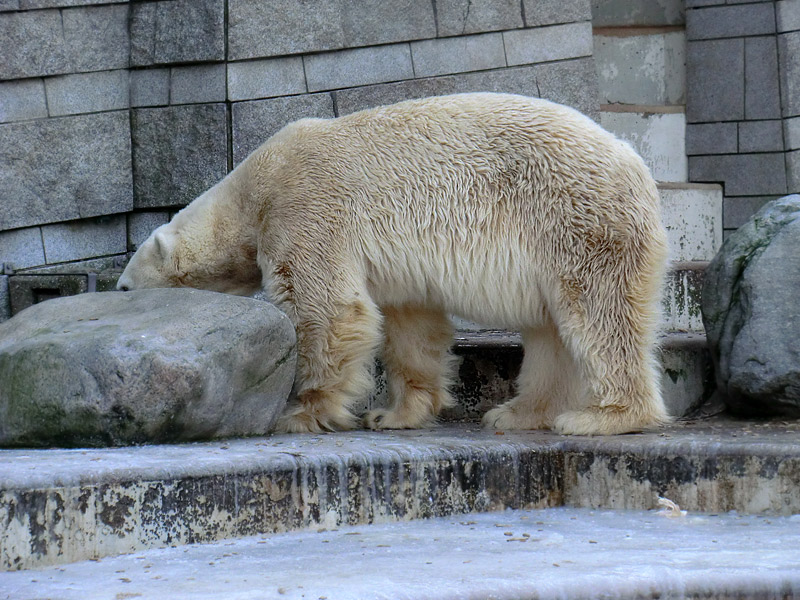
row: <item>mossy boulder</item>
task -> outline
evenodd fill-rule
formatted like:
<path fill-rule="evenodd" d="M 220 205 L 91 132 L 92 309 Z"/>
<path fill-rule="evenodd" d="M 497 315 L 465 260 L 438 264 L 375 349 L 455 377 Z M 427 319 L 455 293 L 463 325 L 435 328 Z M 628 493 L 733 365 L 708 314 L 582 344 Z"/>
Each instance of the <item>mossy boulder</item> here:
<path fill-rule="evenodd" d="M 781 415 L 800 418 L 800 195 L 792 195 L 768 203 L 748 222 L 729 237 L 706 271 L 702 299 L 703 318 L 715 368 L 718 388 L 731 411 L 744 416 L 762 416 Z"/>
<path fill-rule="evenodd" d="M 279 416 L 291 391 L 295 369 L 295 332 L 288 318 L 268 302 L 185 288 L 121 292 L 92 293 L 46 301 L 26 309 L 0 325 L 0 446 L 89 446 L 186 441 L 268 433 Z"/>

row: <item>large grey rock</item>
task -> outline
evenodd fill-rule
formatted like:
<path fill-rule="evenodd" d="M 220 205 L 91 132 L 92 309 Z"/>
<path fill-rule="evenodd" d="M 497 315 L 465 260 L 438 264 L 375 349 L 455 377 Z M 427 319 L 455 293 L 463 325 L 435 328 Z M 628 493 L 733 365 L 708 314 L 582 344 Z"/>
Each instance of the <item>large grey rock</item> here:
<path fill-rule="evenodd" d="M 720 252 L 706 270 L 702 306 L 704 323 L 715 365 L 718 387 L 730 410 L 743 415 L 779 415 L 800 416 L 800 307 L 797 297 L 800 279 L 800 195 L 792 195 L 769 203 L 727 240 Z"/>
<path fill-rule="evenodd" d="M 289 319 L 270 304 L 262 301 L 191 289 L 170 289 L 86 294 L 39 303 L 0 325 L 0 446 L 99 445 L 196 440 L 232 436 L 264 434 L 270 430 L 284 406 L 292 386 L 295 367 L 295 334 Z"/>

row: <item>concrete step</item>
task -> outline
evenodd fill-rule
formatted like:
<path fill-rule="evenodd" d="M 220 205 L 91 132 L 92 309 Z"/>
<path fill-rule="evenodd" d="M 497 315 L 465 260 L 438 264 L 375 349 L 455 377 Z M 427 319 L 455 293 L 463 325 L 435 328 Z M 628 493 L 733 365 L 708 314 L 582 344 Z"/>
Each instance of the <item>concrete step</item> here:
<path fill-rule="evenodd" d="M 800 596 L 800 572 L 794 550 L 800 545 L 800 522 L 797 517 L 686 514 L 651 511 L 598 511 L 571 507 L 438 518 L 422 521 L 319 529 L 144 552 L 40 570 L 0 574 L 0 597 L 28 600 L 50 598 L 69 600 L 116 598 L 219 600 L 270 599 L 409 599 L 452 600 L 468 598 L 489 598 L 510 600 L 572 598 L 755 598 L 792 598 Z"/>
<path fill-rule="evenodd" d="M 457 401 L 456 406 L 444 412 L 442 418 L 446 421 L 477 421 L 491 408 L 513 397 L 515 392 L 515 379 L 519 372 L 523 354 L 522 341 L 518 333 L 498 330 L 467 331 L 462 329 L 456 333 L 455 347 L 457 378 L 451 390 Z M 709 399 L 714 387 L 713 369 L 704 334 L 693 332 L 669 332 L 660 339 L 661 386 L 663 398 L 670 414 L 677 417 L 688 414 Z M 376 393 L 361 410 L 387 405 L 385 382 L 378 371 L 379 384 Z"/>
<path fill-rule="evenodd" d="M 656 180 L 667 182 L 686 182 L 688 178 L 688 164 L 685 147 L 685 115 L 683 106 L 630 105 L 608 104 L 601 106 L 600 123 L 603 127 L 631 144 L 642 157 Z"/>
<path fill-rule="evenodd" d="M 708 262 L 674 263 L 668 274 L 664 289 L 662 327 L 664 331 L 675 332 L 695 332 L 699 334 L 705 333 L 702 319 L 701 302 L 703 275 Z"/>
<path fill-rule="evenodd" d="M 78 450 L 4 450 L 0 464 L 0 569 L 14 571 L 173 546 L 308 528 L 326 528 L 505 510 L 556 507 L 650 510 L 663 495 L 690 511 L 790 515 L 800 512 L 800 422 L 731 422 L 719 420 L 680 423 L 658 432 L 594 438 L 561 436 L 548 432 L 497 432 L 480 430 L 474 423 L 452 424 L 428 430 L 383 432 L 358 431 L 321 435 L 285 435 L 197 444 Z M 3 574 L 0 590 L 12 580 Z"/>
<path fill-rule="evenodd" d="M 684 105 L 686 95 L 686 39 L 684 26 L 669 27 L 618 27 L 594 28 L 593 33 L 595 63 L 598 76 L 601 104 L 656 105 Z"/>
<path fill-rule="evenodd" d="M 723 239 L 722 205 L 723 201 L 722 188 L 716 184 L 708 184 L 661 182 L 659 185 L 664 223 L 668 233 L 671 262 L 680 263 L 712 260 L 721 247 Z"/>

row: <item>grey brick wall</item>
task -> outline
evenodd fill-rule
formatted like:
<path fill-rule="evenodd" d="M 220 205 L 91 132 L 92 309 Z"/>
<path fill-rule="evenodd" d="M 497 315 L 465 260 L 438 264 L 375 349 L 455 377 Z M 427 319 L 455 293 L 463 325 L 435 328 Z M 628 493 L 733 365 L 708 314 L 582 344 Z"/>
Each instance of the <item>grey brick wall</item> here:
<path fill-rule="evenodd" d="M 593 63 L 590 0 L 319 0 L 154 0 L 142 3 L 113 0 L 0 0 L 0 231 L 0 320 L 7 314 L 9 279 L 32 274 L 71 275 L 118 267 L 128 252 L 135 250 L 155 227 L 222 177 L 283 125 L 300 117 L 332 117 L 371 106 L 430 95 L 472 91 L 504 91 L 544 97 L 573 106 L 596 117 L 598 108 L 597 81 Z M 763 131 L 752 134 L 755 147 L 763 148 Z"/>
<path fill-rule="evenodd" d="M 686 0 L 687 66 L 687 153 L 689 157 L 689 176 L 691 181 L 723 183 L 724 189 L 723 219 L 726 230 L 736 229 L 767 200 L 789 193 L 800 191 L 800 162 L 797 157 L 794 117 L 800 114 L 800 5 L 798 0 L 739 1 L 735 0 Z"/>

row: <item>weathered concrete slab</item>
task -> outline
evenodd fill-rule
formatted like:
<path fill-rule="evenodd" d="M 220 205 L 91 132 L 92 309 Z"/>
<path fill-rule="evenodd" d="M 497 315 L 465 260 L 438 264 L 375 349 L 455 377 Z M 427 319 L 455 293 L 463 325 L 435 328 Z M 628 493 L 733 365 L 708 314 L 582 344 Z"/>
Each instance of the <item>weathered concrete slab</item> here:
<path fill-rule="evenodd" d="M 672 268 L 668 274 L 664 289 L 662 327 L 666 331 L 691 331 L 704 333 L 700 304 L 704 269 L 707 263 L 679 263 Z"/>
<path fill-rule="evenodd" d="M 796 493 L 800 472 L 800 423 L 754 423 L 717 420 L 704 423 L 682 423 L 658 432 L 599 438 L 567 438 L 547 432 L 485 432 L 473 424 L 454 425 L 426 431 L 373 432 L 361 431 L 322 435 L 278 435 L 217 443 L 96 450 L 3 451 L 0 466 L 1 567 L 10 571 L 169 546 L 316 526 L 325 528 L 508 509 L 556 506 L 651 509 L 662 495 L 690 511 L 789 514 L 800 512 L 800 499 Z"/>
<path fill-rule="evenodd" d="M 662 184 L 658 187 L 661 195 L 664 224 L 667 229 L 670 252 L 670 260 L 677 262 L 710 261 L 722 245 L 722 191 L 719 185 L 688 184 Z"/>
<path fill-rule="evenodd" d="M 622 139 L 630 143 L 644 160 L 656 180 L 668 182 L 684 182 L 688 180 L 688 168 L 685 147 L 685 115 L 681 112 L 649 112 L 647 107 L 620 110 L 605 110 L 601 112 L 599 121 L 602 126 Z"/>
<path fill-rule="evenodd" d="M 686 44 L 684 31 L 659 31 L 653 33 L 634 35 L 625 30 L 602 30 L 595 30 L 594 41 L 594 56 L 597 66 L 600 89 L 600 101 L 605 104 L 614 103 L 649 105 L 673 105 L 685 103 L 685 80 Z"/>
<path fill-rule="evenodd" d="M 81 600 L 87 597 L 228 599 L 232 600 L 326 598 L 369 600 L 381 598 L 447 600 L 470 598 L 491 598 L 501 600 L 575 598 L 789 598 L 800 592 L 800 578 L 793 553 L 787 550 L 800 544 L 797 517 L 763 518 L 739 515 L 687 515 L 670 518 L 660 511 L 600 511 L 560 508 L 441 518 L 410 523 L 372 525 L 253 537 L 240 540 L 138 553 L 129 556 L 36 571 L 0 574 L 0 583 L 18 600 L 48 597 Z"/>

